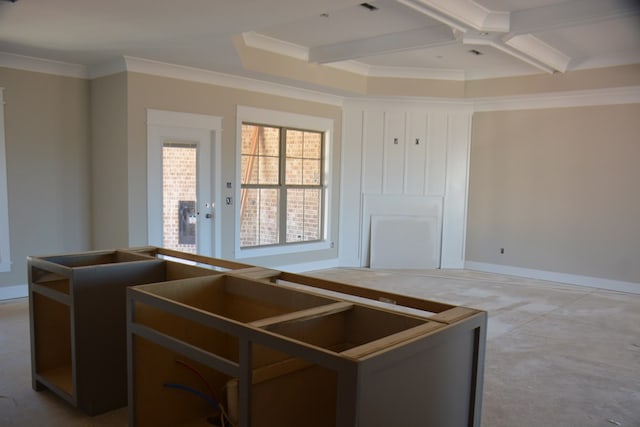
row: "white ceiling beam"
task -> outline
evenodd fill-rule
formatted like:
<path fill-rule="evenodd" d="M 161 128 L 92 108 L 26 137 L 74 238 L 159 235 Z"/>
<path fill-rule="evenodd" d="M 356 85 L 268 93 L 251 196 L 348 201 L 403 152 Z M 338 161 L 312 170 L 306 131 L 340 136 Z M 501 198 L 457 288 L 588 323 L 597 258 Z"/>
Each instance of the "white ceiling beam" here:
<path fill-rule="evenodd" d="M 465 0 L 396 0 L 397 2 L 422 13 L 451 27 L 463 32 L 472 29 L 485 32 L 500 32 L 507 33 L 510 29 L 510 12 L 492 11 L 487 9 L 473 1 Z"/>
<path fill-rule="evenodd" d="M 309 48 L 309 62 L 329 63 L 398 52 L 414 49 L 434 47 L 452 43 L 456 40 L 450 28 L 443 25 L 439 25 L 402 32 L 388 34 L 367 38 Z"/>
<path fill-rule="evenodd" d="M 510 38 L 503 42 L 508 46 L 517 50 L 551 67 L 555 70 L 562 72 L 567 70 L 571 58 L 563 53 L 544 42 L 531 34 L 522 34 Z"/>
<path fill-rule="evenodd" d="M 574 0 L 570 1 L 517 11 L 511 12 L 511 26 L 509 34 L 516 35 L 539 32 L 591 23 L 633 15 L 640 14 L 640 1 L 624 0 Z"/>
<path fill-rule="evenodd" d="M 500 50 L 518 59 L 526 62 L 546 72 L 550 73 L 556 71 L 565 72 L 571 59 L 570 57 L 545 43 L 531 34 L 520 35 L 504 40 L 500 34 L 491 34 L 484 32 L 471 31 L 464 34 L 462 38 L 462 43 L 466 45 L 487 45 Z"/>
<path fill-rule="evenodd" d="M 536 59 L 531 57 L 524 53 L 503 43 L 491 43 L 490 45 L 495 48 L 537 68 L 547 73 L 552 74 L 558 70 Z"/>

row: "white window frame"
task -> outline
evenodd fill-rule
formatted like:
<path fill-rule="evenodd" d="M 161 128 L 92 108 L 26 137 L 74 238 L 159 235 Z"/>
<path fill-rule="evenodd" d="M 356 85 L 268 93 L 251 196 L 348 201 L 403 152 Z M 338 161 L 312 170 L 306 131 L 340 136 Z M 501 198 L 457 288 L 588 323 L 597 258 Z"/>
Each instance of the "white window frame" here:
<path fill-rule="evenodd" d="M 237 106 L 236 143 L 236 173 L 235 200 L 239 201 L 241 197 L 241 139 L 243 123 L 258 123 L 262 125 L 300 129 L 321 132 L 324 136 L 323 159 L 324 175 L 323 180 L 325 195 L 325 200 L 323 216 L 323 234 L 318 241 L 260 247 L 241 247 L 240 238 L 240 204 L 235 202 L 235 258 L 244 258 L 288 254 L 330 249 L 331 245 L 329 237 L 331 221 L 330 214 L 331 210 L 332 174 L 332 137 L 334 121 L 328 118 L 243 106 Z"/>
<path fill-rule="evenodd" d="M 10 246 L 10 241 L 8 215 L 7 174 L 4 123 L 4 102 L 3 95 L 4 89 L 0 87 L 0 272 L 9 272 L 11 269 Z"/>

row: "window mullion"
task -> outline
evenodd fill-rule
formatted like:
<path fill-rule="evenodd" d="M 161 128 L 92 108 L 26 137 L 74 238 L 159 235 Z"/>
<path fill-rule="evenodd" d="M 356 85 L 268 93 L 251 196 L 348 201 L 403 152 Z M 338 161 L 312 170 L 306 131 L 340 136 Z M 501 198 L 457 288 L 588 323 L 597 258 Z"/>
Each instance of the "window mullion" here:
<path fill-rule="evenodd" d="M 286 138 L 287 128 L 280 128 L 280 144 L 279 148 L 280 156 L 279 163 L 280 167 L 279 184 L 279 207 L 280 211 L 279 218 L 279 244 L 286 244 L 287 220 L 287 202 L 286 169 Z"/>

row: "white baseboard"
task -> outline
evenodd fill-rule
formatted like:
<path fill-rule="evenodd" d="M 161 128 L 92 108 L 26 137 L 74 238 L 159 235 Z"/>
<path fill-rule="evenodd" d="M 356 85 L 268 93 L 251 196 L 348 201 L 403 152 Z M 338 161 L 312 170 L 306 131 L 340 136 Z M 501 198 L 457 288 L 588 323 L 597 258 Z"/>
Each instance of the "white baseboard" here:
<path fill-rule="evenodd" d="M 504 265 L 469 261 L 465 261 L 465 269 L 494 273 L 551 281 L 595 288 L 617 291 L 640 294 L 640 283 L 621 281 L 595 277 L 547 271 Z"/>
<path fill-rule="evenodd" d="M 302 273 L 315 270 L 334 268 L 340 265 L 338 258 L 309 262 L 305 263 L 282 265 L 273 267 L 269 267 L 277 270 L 289 272 L 294 273 Z"/>
<path fill-rule="evenodd" d="M 5 300 L 27 297 L 28 295 L 28 284 L 20 285 L 0 287 L 0 301 Z"/>

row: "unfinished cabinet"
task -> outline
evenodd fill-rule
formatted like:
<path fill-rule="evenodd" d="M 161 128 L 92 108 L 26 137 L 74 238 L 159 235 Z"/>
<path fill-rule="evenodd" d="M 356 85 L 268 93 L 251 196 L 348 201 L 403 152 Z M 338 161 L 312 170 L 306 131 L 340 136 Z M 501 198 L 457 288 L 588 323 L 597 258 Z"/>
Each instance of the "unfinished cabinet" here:
<path fill-rule="evenodd" d="M 486 312 L 304 276 L 256 268 L 213 276 L 182 279 L 127 288 L 129 383 L 129 424 L 137 426 L 212 425 L 262 426 L 274 427 L 297 426 L 423 426 L 428 425 L 479 426 L 486 331 Z"/>
<path fill-rule="evenodd" d="M 207 264 L 201 263 L 198 267 L 199 258 L 194 259 L 191 265 L 169 260 L 183 258 L 190 255 L 156 248 L 140 248 L 133 250 L 113 250 L 28 258 L 30 322 L 32 370 L 32 385 L 35 390 L 49 389 L 73 405 L 92 415 L 127 405 L 125 288 L 134 285 L 167 281 L 183 278 L 220 274 L 220 270 L 245 267 L 245 265 L 207 258 Z"/>

